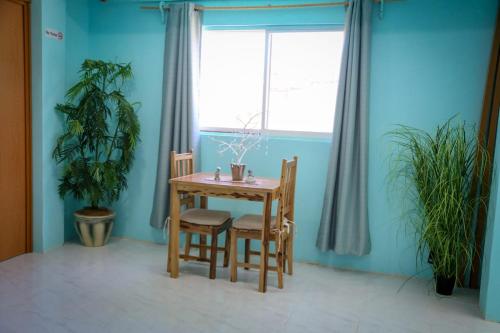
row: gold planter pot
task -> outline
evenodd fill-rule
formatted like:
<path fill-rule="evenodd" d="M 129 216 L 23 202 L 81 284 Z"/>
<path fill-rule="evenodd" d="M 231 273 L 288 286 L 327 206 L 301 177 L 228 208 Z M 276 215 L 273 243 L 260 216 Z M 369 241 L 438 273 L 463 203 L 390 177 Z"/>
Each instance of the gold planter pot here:
<path fill-rule="evenodd" d="M 94 209 L 90 208 L 85 208 L 74 212 L 75 222 L 75 228 L 82 244 L 89 247 L 97 247 L 105 245 L 107 243 L 111 233 L 115 216 L 114 212 L 105 208 Z"/>

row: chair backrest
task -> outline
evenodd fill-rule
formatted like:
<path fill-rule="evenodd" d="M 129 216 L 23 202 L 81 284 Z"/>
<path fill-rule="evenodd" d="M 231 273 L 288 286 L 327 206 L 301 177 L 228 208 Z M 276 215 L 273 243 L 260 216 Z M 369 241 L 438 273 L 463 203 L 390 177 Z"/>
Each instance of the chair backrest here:
<path fill-rule="evenodd" d="M 285 219 L 292 221 L 294 220 L 294 205 L 295 193 L 296 177 L 298 157 L 294 156 L 292 160 L 289 161 L 285 160 L 282 161 L 282 166 L 280 182 L 280 192 L 278 208 L 277 228 L 282 229 Z"/>
<path fill-rule="evenodd" d="M 175 178 L 188 175 L 194 173 L 195 168 L 194 163 L 194 158 L 193 151 L 191 150 L 187 153 L 176 154 L 176 151 L 172 151 L 170 155 L 170 174 L 171 178 Z"/>
<path fill-rule="evenodd" d="M 187 153 L 177 154 L 175 150 L 170 153 L 170 174 L 171 178 L 175 178 L 188 175 L 193 174 L 195 170 L 195 166 L 194 155 L 192 149 Z M 194 196 L 187 196 L 183 195 L 181 198 L 181 205 L 187 205 L 188 209 L 194 207 Z"/>

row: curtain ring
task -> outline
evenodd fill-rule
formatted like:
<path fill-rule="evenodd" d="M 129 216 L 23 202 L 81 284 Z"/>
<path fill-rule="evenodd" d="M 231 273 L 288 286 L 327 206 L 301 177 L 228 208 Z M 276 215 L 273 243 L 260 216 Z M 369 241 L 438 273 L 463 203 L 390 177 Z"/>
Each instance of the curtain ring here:
<path fill-rule="evenodd" d="M 164 1 L 160 1 L 159 5 L 159 9 L 161 16 L 162 23 L 165 24 L 165 3 Z"/>
<path fill-rule="evenodd" d="M 383 19 L 384 15 L 384 0 L 379 0 L 379 14 L 378 12 L 379 19 Z"/>

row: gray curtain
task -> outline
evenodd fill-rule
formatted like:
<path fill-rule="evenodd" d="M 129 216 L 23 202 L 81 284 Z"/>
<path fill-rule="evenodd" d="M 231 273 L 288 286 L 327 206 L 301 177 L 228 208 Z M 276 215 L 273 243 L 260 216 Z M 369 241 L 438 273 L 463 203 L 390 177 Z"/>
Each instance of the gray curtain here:
<path fill-rule="evenodd" d="M 169 157 L 170 151 L 187 152 L 190 148 L 196 151 L 198 144 L 198 128 L 197 124 L 198 118 L 197 108 L 201 33 L 201 20 L 199 12 L 194 10 L 194 4 L 190 3 L 169 4 L 169 11 L 166 32 L 164 59 L 163 94 L 159 150 L 158 157 L 156 183 L 150 223 L 153 227 L 162 228 L 169 213 L 170 187 L 168 183 L 170 172 L 170 164 Z"/>
<path fill-rule="evenodd" d="M 371 248 L 368 219 L 367 188 L 368 144 L 367 140 L 368 128 L 369 63 L 370 57 L 371 14 L 372 0 L 353 0 L 347 9 L 345 24 L 345 36 L 341 66 L 330 157 L 321 221 L 317 239 L 317 246 L 321 251 L 334 250 L 337 254 L 350 255 L 365 255 L 369 253 Z"/>

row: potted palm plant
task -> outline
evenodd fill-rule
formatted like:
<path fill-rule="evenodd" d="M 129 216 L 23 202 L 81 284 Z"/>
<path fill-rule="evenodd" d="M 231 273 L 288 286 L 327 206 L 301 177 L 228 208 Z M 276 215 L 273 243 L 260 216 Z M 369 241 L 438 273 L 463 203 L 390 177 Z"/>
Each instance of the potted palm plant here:
<path fill-rule="evenodd" d="M 61 197 L 71 194 L 75 199 L 84 201 L 88 206 L 75 212 L 75 227 L 82 243 L 86 246 L 103 246 L 107 241 L 111 232 L 115 214 L 111 209 L 103 206 L 119 199 L 120 194 L 127 186 L 127 174 L 131 168 L 137 143 L 139 139 L 140 127 L 135 109 L 136 104 L 128 102 L 122 90 L 123 86 L 132 76 L 131 64 L 121 64 L 96 60 L 85 60 L 81 67 L 79 81 L 69 89 L 66 95 L 67 101 L 56 106 L 56 111 L 64 117 L 64 131 L 57 139 L 53 153 L 53 157 L 57 163 L 63 163 L 64 167 L 58 190 Z"/>
<path fill-rule="evenodd" d="M 478 141 L 472 128 L 452 119 L 438 127 L 435 133 L 431 134 L 411 127 L 401 126 L 389 133 L 398 147 L 392 168 L 392 179 L 398 186 L 402 186 L 405 199 L 412 203 L 408 216 L 417 236 L 418 254 L 421 260 L 427 257 L 432 266 L 436 284 L 436 293 L 451 296 L 457 279 L 470 264 L 474 252 L 473 239 L 473 214 L 478 204 L 484 202 L 485 198 L 479 196 L 473 187 L 474 179 L 482 173 L 488 161 L 487 154 Z"/>

